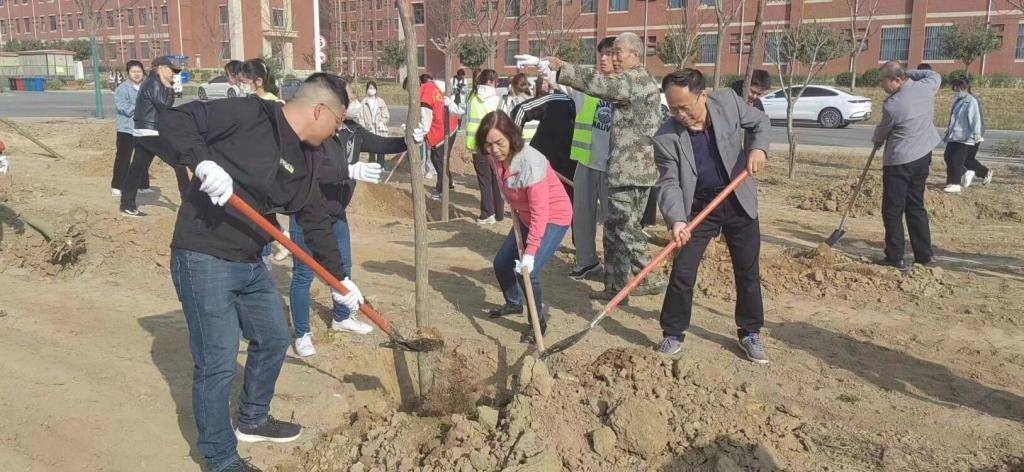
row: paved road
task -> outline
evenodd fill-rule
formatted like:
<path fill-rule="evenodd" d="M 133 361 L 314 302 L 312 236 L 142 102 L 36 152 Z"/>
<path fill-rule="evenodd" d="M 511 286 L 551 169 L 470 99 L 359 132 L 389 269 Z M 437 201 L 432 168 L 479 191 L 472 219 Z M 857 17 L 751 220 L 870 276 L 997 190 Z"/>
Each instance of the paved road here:
<path fill-rule="evenodd" d="M 94 99 L 91 92 L 68 92 L 35 93 L 31 92 L 11 92 L 0 94 L 0 117 L 64 117 L 87 118 L 93 116 Z M 816 126 L 798 126 L 797 133 L 800 144 L 818 146 L 830 146 L 840 148 L 866 148 L 871 146 L 872 127 L 868 125 L 855 125 L 843 130 L 822 129 Z M 1010 131 L 988 130 L 980 154 L 987 161 L 1019 164 L 1021 160 L 994 157 L 994 148 L 1003 140 L 1016 139 L 1024 148 L 1024 131 Z M 775 125 L 771 132 L 773 144 L 783 144 L 787 143 L 786 128 L 782 125 Z M 392 123 L 404 122 L 407 111 L 406 106 L 391 106 Z M 105 114 L 107 118 L 113 118 L 113 95 L 109 92 L 104 92 Z M 194 97 L 184 97 L 176 102 L 179 104 L 194 100 Z M 943 149 L 941 144 L 936 150 Z"/>

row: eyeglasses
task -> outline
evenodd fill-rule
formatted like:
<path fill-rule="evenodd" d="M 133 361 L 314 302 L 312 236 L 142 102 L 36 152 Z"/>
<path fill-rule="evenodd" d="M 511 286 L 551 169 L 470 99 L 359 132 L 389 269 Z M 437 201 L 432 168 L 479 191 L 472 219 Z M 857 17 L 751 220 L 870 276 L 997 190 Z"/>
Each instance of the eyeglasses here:
<path fill-rule="evenodd" d="M 333 116 L 335 118 L 336 124 L 335 128 L 340 127 L 345 121 L 330 107 L 324 103 L 317 104 L 328 110 Z"/>
<path fill-rule="evenodd" d="M 685 105 L 677 107 L 673 110 L 673 114 L 677 117 L 682 118 L 692 118 L 695 110 L 696 110 L 701 99 L 705 95 L 702 93 L 697 96 L 692 105 Z"/>

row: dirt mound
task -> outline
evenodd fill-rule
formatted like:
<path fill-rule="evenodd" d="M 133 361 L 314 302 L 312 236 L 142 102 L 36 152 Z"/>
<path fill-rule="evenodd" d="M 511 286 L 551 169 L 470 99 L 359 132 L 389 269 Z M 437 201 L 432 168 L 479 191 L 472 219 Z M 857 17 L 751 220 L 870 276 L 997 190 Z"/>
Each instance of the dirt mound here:
<path fill-rule="evenodd" d="M 962 275 L 934 267 L 926 268 L 914 264 L 907 273 L 877 265 L 862 259 L 857 259 L 826 247 L 822 249 L 810 250 L 799 248 L 788 248 L 776 253 L 763 253 L 760 263 L 763 290 L 773 295 L 784 294 L 799 294 L 821 299 L 832 298 L 886 301 L 892 297 L 923 299 L 951 297 L 961 283 Z M 709 245 L 702 262 L 697 284 L 698 293 L 713 298 L 729 300 L 735 298 L 735 287 L 731 259 L 724 242 L 712 241 Z"/>
<path fill-rule="evenodd" d="M 390 218 L 399 219 L 411 219 L 413 215 L 413 208 L 411 194 L 409 190 L 390 185 L 371 185 L 362 183 L 357 185 L 355 194 L 346 212 L 370 217 L 386 219 Z"/>
<path fill-rule="evenodd" d="M 858 178 L 848 178 L 837 183 L 825 183 L 817 182 L 808 189 L 799 194 L 797 207 L 804 210 L 836 212 L 844 212 L 847 205 L 857 186 Z M 862 190 L 851 212 L 851 216 L 869 216 L 878 214 L 880 210 L 881 194 L 881 178 L 870 173 L 864 182 Z"/>

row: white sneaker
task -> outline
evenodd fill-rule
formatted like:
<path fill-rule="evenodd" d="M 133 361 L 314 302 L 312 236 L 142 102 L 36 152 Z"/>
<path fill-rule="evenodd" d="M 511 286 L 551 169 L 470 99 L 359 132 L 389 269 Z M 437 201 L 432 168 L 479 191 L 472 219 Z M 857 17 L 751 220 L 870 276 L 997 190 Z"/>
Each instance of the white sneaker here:
<path fill-rule="evenodd" d="M 140 189 L 139 188 L 138 193 L 143 194 L 154 194 L 157 192 L 153 189 L 151 188 L 147 188 L 145 189 Z"/>
<path fill-rule="evenodd" d="M 315 355 L 316 351 L 312 341 L 312 333 L 307 333 L 296 339 L 294 344 L 296 353 L 299 357 L 307 357 Z"/>
<path fill-rule="evenodd" d="M 961 185 L 965 188 L 970 187 L 976 175 L 975 171 L 971 170 L 967 170 L 963 176 L 961 181 Z"/>
<path fill-rule="evenodd" d="M 961 193 L 963 189 L 961 185 L 949 184 L 951 185 L 947 185 L 944 189 L 944 192 L 949 193 Z"/>
<path fill-rule="evenodd" d="M 370 325 L 361 321 L 354 314 L 342 321 L 332 320 L 331 329 L 337 331 L 343 331 L 358 334 L 367 334 L 373 331 L 373 327 Z"/>
<path fill-rule="evenodd" d="M 429 169 L 425 175 L 425 180 L 430 180 L 436 178 L 437 176 L 436 172 Z"/>
<path fill-rule="evenodd" d="M 121 192 L 120 190 L 115 188 L 111 188 L 111 195 L 114 197 L 119 197 L 121 196 Z"/>
<path fill-rule="evenodd" d="M 481 225 L 491 225 L 496 224 L 496 219 L 494 215 L 490 216 L 490 217 L 482 219 L 477 219 L 476 222 Z"/>
<path fill-rule="evenodd" d="M 990 184 L 992 180 L 993 176 L 993 171 L 990 169 L 986 175 L 987 176 L 983 179 L 982 184 L 986 186 Z"/>

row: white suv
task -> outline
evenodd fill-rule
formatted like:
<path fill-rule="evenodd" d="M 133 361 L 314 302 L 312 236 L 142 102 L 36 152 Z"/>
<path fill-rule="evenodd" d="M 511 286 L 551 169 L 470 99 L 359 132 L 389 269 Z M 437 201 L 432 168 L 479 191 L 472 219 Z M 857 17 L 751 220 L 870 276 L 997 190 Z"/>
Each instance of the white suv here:
<path fill-rule="evenodd" d="M 871 114 L 872 103 L 870 98 L 851 94 L 835 87 L 814 85 L 806 87 L 802 95 L 797 101 L 794 108 L 793 117 L 795 121 L 816 122 L 825 128 L 844 128 L 855 122 L 867 120 Z M 783 90 L 779 89 L 760 98 L 769 118 L 773 120 L 787 120 L 787 101 Z M 799 87 L 794 87 L 790 90 L 798 91 Z"/>

